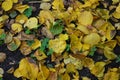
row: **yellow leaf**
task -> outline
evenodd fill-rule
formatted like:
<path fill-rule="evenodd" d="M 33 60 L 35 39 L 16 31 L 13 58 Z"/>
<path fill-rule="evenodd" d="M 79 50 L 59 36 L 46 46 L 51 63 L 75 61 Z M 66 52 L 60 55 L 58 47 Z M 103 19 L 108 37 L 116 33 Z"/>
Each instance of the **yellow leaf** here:
<path fill-rule="evenodd" d="M 75 65 L 71 63 L 68 63 L 66 66 L 66 72 L 70 73 L 71 71 L 71 73 L 74 72 L 75 72 Z"/>
<path fill-rule="evenodd" d="M 91 12 L 89 11 L 83 11 L 78 18 L 78 22 L 83 25 L 86 26 L 91 25 L 93 21 L 93 16 Z"/>
<path fill-rule="evenodd" d="M 34 39 L 34 42 L 30 47 L 34 50 L 41 46 L 41 41 L 37 39 Z"/>
<path fill-rule="evenodd" d="M 64 8 L 63 0 L 54 0 L 52 4 L 53 5 L 52 8 L 55 9 L 59 10 L 63 10 Z"/>
<path fill-rule="evenodd" d="M 113 15 L 113 17 L 117 18 L 115 19 L 120 19 L 120 13 L 119 13 L 115 11 L 112 15 Z"/>
<path fill-rule="evenodd" d="M 89 68 L 90 70 L 94 67 L 94 63 L 93 59 L 89 58 L 86 57 L 86 58 L 82 60 L 82 62 L 83 66 Z"/>
<path fill-rule="evenodd" d="M 12 31 L 15 31 L 13 32 L 18 33 L 22 31 L 22 25 L 18 23 L 13 23 L 11 26 Z"/>
<path fill-rule="evenodd" d="M 70 80 L 70 77 L 68 73 L 66 73 L 62 76 L 62 80 Z"/>
<path fill-rule="evenodd" d="M 36 50 L 36 52 L 34 54 L 37 59 L 38 60 L 42 60 L 46 58 L 47 58 L 46 54 L 43 52 L 39 50 Z"/>
<path fill-rule="evenodd" d="M 55 40 L 50 40 L 49 43 L 49 49 L 54 49 L 52 50 L 56 53 L 61 53 L 65 50 L 66 46 L 66 41 L 57 39 L 53 39 Z"/>
<path fill-rule="evenodd" d="M 105 67 L 103 67 L 107 64 L 104 62 L 96 62 L 94 66 L 91 70 L 91 73 L 95 75 L 97 77 L 103 77 L 105 69 Z"/>
<path fill-rule="evenodd" d="M 31 29 L 39 27 L 38 26 L 38 19 L 35 17 L 31 17 L 31 19 L 30 17 L 24 25 L 24 27 L 28 27 L 28 29 Z"/>
<path fill-rule="evenodd" d="M 11 9 L 12 9 L 13 4 L 12 0 L 5 0 L 2 4 L 2 6 L 3 10 L 8 11 Z M 8 5 L 9 5 L 9 6 L 8 7 Z"/>
<path fill-rule="evenodd" d="M 116 36 L 117 43 L 120 47 L 120 36 Z"/>
<path fill-rule="evenodd" d="M 11 0 L 14 2 L 12 3 L 17 3 L 19 1 L 17 0 Z"/>
<path fill-rule="evenodd" d="M 80 25 L 78 25 L 77 28 L 78 29 L 85 34 L 89 34 L 89 31 L 86 26 Z"/>
<path fill-rule="evenodd" d="M 83 44 L 82 50 L 85 51 L 85 50 L 89 50 L 90 49 L 90 45 L 88 44 Z"/>
<path fill-rule="evenodd" d="M 71 42 L 70 43 L 70 49 L 71 49 L 73 53 L 75 53 L 81 50 L 82 48 L 82 44 L 80 40 L 76 35 L 72 34 L 73 35 L 70 35 Z"/>
<path fill-rule="evenodd" d="M 107 73 L 105 73 L 104 78 L 103 80 L 119 80 L 120 79 L 119 76 L 119 72 L 117 68 L 111 68 L 113 69 L 109 69 Z"/>
<path fill-rule="evenodd" d="M 117 43 L 117 41 L 115 40 L 109 40 L 111 41 L 106 41 L 105 44 L 105 46 L 107 46 L 111 48 L 112 49 L 114 49 Z"/>
<path fill-rule="evenodd" d="M 32 80 L 36 80 L 38 73 L 38 67 L 35 62 L 35 61 L 30 58 L 24 58 L 20 61 L 19 68 L 15 70 L 14 75 L 15 76 L 18 78 L 20 77 L 24 77 L 24 78 Z"/>
<path fill-rule="evenodd" d="M 96 33 L 91 33 L 87 35 L 86 35 L 83 40 L 84 43 L 87 44 L 94 45 L 99 43 L 100 41 L 100 36 Z"/>
<path fill-rule="evenodd" d="M 119 4 L 116 9 L 116 12 L 119 13 L 120 13 L 120 4 Z"/>
<path fill-rule="evenodd" d="M 68 34 L 60 34 L 59 37 L 60 40 L 68 40 Z"/>
<path fill-rule="evenodd" d="M 104 54 L 107 59 L 112 60 L 116 58 L 117 56 L 112 50 L 112 49 L 107 46 L 104 48 Z"/>
<path fill-rule="evenodd" d="M 15 9 L 21 13 L 22 13 L 28 8 L 30 7 L 27 5 L 17 4 L 15 7 Z"/>
<path fill-rule="evenodd" d="M 17 16 L 15 20 L 15 22 L 22 24 L 26 22 L 28 19 L 24 14 L 21 14 Z"/>
<path fill-rule="evenodd" d="M 47 78 L 48 78 L 50 73 L 49 69 L 45 66 L 40 64 L 39 66 L 40 72 L 38 73 L 37 80 L 47 80 Z"/>
<path fill-rule="evenodd" d="M 44 24 L 45 23 L 46 24 L 48 29 L 50 28 L 51 24 L 49 24 L 54 22 L 54 17 L 51 11 L 47 10 L 42 10 L 41 12 L 40 10 L 39 17 L 39 23 Z"/>

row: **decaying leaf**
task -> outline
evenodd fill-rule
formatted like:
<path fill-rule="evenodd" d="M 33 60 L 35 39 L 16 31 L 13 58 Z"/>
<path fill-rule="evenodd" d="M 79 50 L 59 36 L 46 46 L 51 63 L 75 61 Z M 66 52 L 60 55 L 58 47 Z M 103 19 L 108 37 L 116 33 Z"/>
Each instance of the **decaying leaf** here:
<path fill-rule="evenodd" d="M 21 40 L 34 40 L 35 36 L 36 35 L 30 34 L 25 34 L 24 32 L 20 32 L 17 37 Z"/>
<path fill-rule="evenodd" d="M 30 46 L 28 45 L 27 44 L 24 40 L 21 44 L 20 49 L 20 50 L 23 55 L 27 55 L 31 53 L 32 50 Z"/>
<path fill-rule="evenodd" d="M 3 63 L 6 58 L 6 54 L 2 52 L 0 52 L 0 64 L 2 61 Z M 1 74 L 1 73 L 0 72 L 0 74 Z"/>
<path fill-rule="evenodd" d="M 16 37 L 14 37 L 12 41 L 13 42 L 10 42 L 7 46 L 10 51 L 14 51 L 19 48 L 20 44 L 21 46 L 21 41 Z"/>

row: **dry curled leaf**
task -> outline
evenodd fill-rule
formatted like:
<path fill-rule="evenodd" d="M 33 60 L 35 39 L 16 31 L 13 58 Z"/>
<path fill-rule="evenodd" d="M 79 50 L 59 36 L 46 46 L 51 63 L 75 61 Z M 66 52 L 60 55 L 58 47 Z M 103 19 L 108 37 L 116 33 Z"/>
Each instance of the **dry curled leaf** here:
<path fill-rule="evenodd" d="M 23 55 L 29 55 L 31 52 L 32 51 L 30 46 L 26 44 L 28 43 L 24 41 L 21 43 L 20 50 Z"/>
<path fill-rule="evenodd" d="M 22 29 L 23 29 L 21 24 L 17 23 L 13 23 L 11 26 L 12 31 L 16 33 L 18 33 L 22 31 Z"/>
<path fill-rule="evenodd" d="M 3 63 L 6 58 L 6 54 L 2 52 L 0 52 L 0 64 L 2 61 Z"/>

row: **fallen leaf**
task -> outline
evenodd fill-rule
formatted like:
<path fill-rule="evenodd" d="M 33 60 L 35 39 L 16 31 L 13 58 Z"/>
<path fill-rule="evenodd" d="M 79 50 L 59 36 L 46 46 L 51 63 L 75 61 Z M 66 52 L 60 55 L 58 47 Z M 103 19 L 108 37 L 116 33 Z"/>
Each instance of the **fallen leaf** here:
<path fill-rule="evenodd" d="M 49 43 L 49 49 L 53 49 L 54 52 L 58 54 L 60 54 L 65 50 L 66 46 L 66 41 L 61 40 L 57 39 L 53 39 L 55 40 L 50 40 Z"/>
<path fill-rule="evenodd" d="M 31 17 L 31 19 L 30 17 L 24 25 L 24 27 L 27 27 L 29 29 L 33 29 L 38 27 L 38 19 L 35 17 Z"/>
<path fill-rule="evenodd" d="M 93 16 L 91 12 L 89 11 L 85 11 L 81 12 L 81 13 L 78 19 L 78 21 L 79 23 L 85 26 L 88 26 L 92 24 L 93 20 Z"/>
<path fill-rule="evenodd" d="M 2 4 L 2 6 L 0 6 L 4 9 L 2 10 L 9 11 L 11 8 L 12 10 L 13 4 L 12 0 L 5 0 Z M 8 7 L 8 5 L 9 5 L 9 6 Z"/>

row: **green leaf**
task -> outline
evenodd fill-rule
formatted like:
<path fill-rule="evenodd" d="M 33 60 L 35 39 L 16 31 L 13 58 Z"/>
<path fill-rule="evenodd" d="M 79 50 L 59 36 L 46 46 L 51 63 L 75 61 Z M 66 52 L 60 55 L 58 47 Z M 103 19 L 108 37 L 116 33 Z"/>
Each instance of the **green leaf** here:
<path fill-rule="evenodd" d="M 11 50 L 14 51 L 19 47 L 14 43 L 11 43 Z"/>
<path fill-rule="evenodd" d="M 27 40 L 27 44 L 30 46 L 36 41 L 33 40 Z"/>
<path fill-rule="evenodd" d="M 28 17 L 30 17 L 32 14 L 32 7 L 31 7 L 27 9 L 22 13 Z"/>
<path fill-rule="evenodd" d="M 97 49 L 94 45 L 90 50 L 90 51 L 89 55 L 92 56 L 94 56 L 94 54 Z"/>
<path fill-rule="evenodd" d="M 120 61 L 120 54 L 116 59 L 116 63 L 119 63 Z"/>
<path fill-rule="evenodd" d="M 0 76 L 0 80 L 3 80 L 2 76 L 1 78 Z"/>
<path fill-rule="evenodd" d="M 48 47 L 49 38 L 44 38 L 42 41 L 42 43 L 40 49 L 42 51 L 44 51 L 46 47 L 47 49 Z"/>
<path fill-rule="evenodd" d="M 31 34 L 31 33 L 30 29 L 26 29 L 25 32 L 27 34 Z"/>
<path fill-rule="evenodd" d="M 47 55 L 50 55 L 54 52 L 53 49 L 50 49 L 47 53 Z"/>
<path fill-rule="evenodd" d="M 0 40 L 0 45 L 4 44 L 4 41 L 2 40 Z"/>
<path fill-rule="evenodd" d="M 70 44 L 67 44 L 66 49 L 66 51 L 69 51 L 70 49 Z"/>
<path fill-rule="evenodd" d="M 15 11 L 14 11 L 10 13 L 10 17 L 13 18 L 15 18 L 17 16 L 17 12 Z"/>
<path fill-rule="evenodd" d="M 6 34 L 4 33 L 3 32 L 0 36 L 0 40 L 4 40 L 6 38 Z"/>
<path fill-rule="evenodd" d="M 55 35 L 60 34 L 63 30 L 63 26 L 64 28 L 62 21 L 63 20 L 57 20 L 50 29 L 50 30 L 54 36 Z"/>

